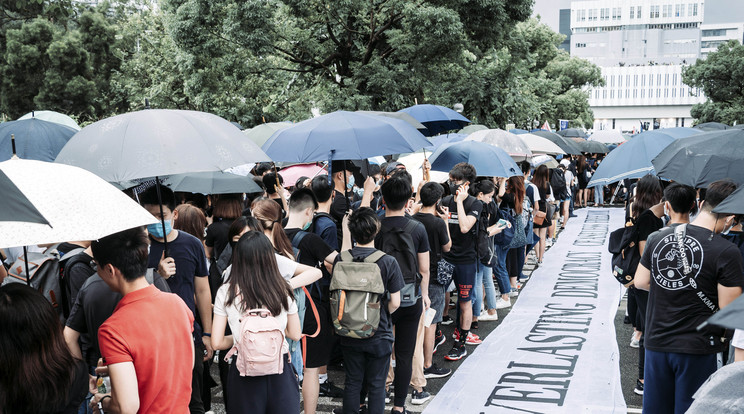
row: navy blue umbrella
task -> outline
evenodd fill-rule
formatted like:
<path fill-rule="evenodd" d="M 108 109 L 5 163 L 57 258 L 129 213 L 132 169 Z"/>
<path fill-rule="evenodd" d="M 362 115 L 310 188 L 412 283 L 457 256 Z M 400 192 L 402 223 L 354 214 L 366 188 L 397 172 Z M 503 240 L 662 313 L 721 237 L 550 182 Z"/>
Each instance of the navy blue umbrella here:
<path fill-rule="evenodd" d="M 431 167 L 433 171 L 439 171 L 448 172 L 458 163 L 465 162 L 474 166 L 479 176 L 502 177 L 509 177 L 522 175 L 521 170 L 507 152 L 499 148 L 492 145 L 477 141 L 464 141 L 445 144 L 438 148 L 430 158 Z"/>
<path fill-rule="evenodd" d="M 302 163 L 335 160 L 353 160 L 385 155 L 415 152 L 431 144 L 418 130 L 405 121 L 385 116 L 371 115 L 356 112 L 339 111 L 300 122 L 289 127 L 275 132 L 263 146 L 262 148 L 271 159 L 276 161 Z"/>
<path fill-rule="evenodd" d="M 35 118 L 0 123 L 0 161 L 9 160 L 13 154 L 13 146 L 11 142 L 11 136 L 15 137 L 15 150 L 19 158 L 42 161 L 53 162 L 64 146 L 77 131 L 71 127 Z"/>
<path fill-rule="evenodd" d="M 421 104 L 402 109 L 398 112 L 405 112 L 427 127 L 427 131 L 424 135 L 433 136 L 451 130 L 458 130 L 468 125 L 471 121 L 459 113 L 449 108 L 437 105 L 425 104 Z"/>

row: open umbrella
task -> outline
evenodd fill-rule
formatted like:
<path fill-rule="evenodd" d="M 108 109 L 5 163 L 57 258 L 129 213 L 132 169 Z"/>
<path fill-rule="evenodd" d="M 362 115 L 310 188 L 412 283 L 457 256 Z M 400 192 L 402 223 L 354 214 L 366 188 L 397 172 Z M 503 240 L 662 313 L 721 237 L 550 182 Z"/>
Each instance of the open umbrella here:
<path fill-rule="evenodd" d="M 569 138 L 575 137 L 582 138 L 586 138 L 586 134 L 583 130 L 576 128 L 569 128 L 567 129 L 561 130 L 556 133 L 559 135 Z"/>
<path fill-rule="evenodd" d="M 281 161 L 301 163 L 335 160 L 349 160 L 362 159 L 382 155 L 408 153 L 416 151 L 431 144 L 419 131 L 405 121 L 388 117 L 343 111 L 338 111 L 300 122 L 277 132 L 262 147 L 274 161 Z"/>
<path fill-rule="evenodd" d="M 540 130 L 534 130 L 529 133 L 545 138 L 549 140 L 561 148 L 566 154 L 575 155 L 581 155 L 581 149 L 571 139 L 563 137 L 553 132 L 539 129 Z"/>
<path fill-rule="evenodd" d="M 440 147 L 430 158 L 431 166 L 433 171 L 449 172 L 454 165 L 462 162 L 466 162 L 474 166 L 478 175 L 482 176 L 501 177 L 509 177 L 522 175 L 521 169 L 517 165 L 508 153 L 502 149 L 482 142 L 470 140 L 447 144 Z"/>
<path fill-rule="evenodd" d="M 373 111 L 357 111 L 355 112 L 371 115 L 385 116 L 402 120 L 408 123 L 415 128 L 422 131 L 427 129 L 426 127 L 410 115 L 404 112 L 395 112 Z"/>
<path fill-rule="evenodd" d="M 557 160 L 551 156 L 547 155 L 536 155 L 530 160 L 530 164 L 534 167 L 545 164 L 547 168 L 551 169 L 555 168 L 559 166 L 559 164 Z"/>
<path fill-rule="evenodd" d="M 30 159 L 44 161 L 53 161 L 57 155 L 77 131 L 67 126 L 34 118 L 29 119 L 6 122 L 0 124 L 0 161 L 9 160 L 14 153 L 23 159 Z M 11 142 L 15 137 L 15 149 Z"/>
<path fill-rule="evenodd" d="M 58 112 L 42 110 L 43 111 L 32 111 L 22 116 L 17 120 L 22 120 L 34 118 L 67 126 L 74 129 L 78 132 L 81 128 L 74 119 L 73 119 L 67 115 Z"/>
<path fill-rule="evenodd" d="M 228 194 L 251 193 L 263 192 L 262 188 L 254 181 L 252 175 L 245 176 L 218 171 L 206 172 L 179 174 L 162 177 L 162 184 L 170 188 L 174 191 L 206 194 Z"/>
<path fill-rule="evenodd" d="M 152 215 L 116 188 L 88 171 L 73 166 L 30 160 L 10 160 L 0 163 L 0 171 L 6 175 L 48 223 L 0 222 L 0 247 L 8 247 L 55 243 L 72 240 L 94 240 L 116 232 L 158 222 Z"/>
<path fill-rule="evenodd" d="M 577 144 L 583 153 L 588 153 L 592 154 L 597 153 L 605 153 L 609 152 L 607 145 L 597 141 L 590 141 L 586 139 L 582 138 L 575 137 L 571 139 Z"/>
<path fill-rule="evenodd" d="M 481 124 L 473 124 L 465 127 L 459 130 L 458 133 L 468 135 L 474 132 L 482 130 L 485 130 L 490 129 L 486 126 Z"/>
<path fill-rule="evenodd" d="M 412 106 L 398 111 L 407 113 L 427 127 L 428 132 L 424 135 L 431 136 L 451 130 L 458 130 L 469 124 L 471 121 L 459 113 L 449 108 L 443 106 L 426 104 Z"/>
<path fill-rule="evenodd" d="M 615 144 L 623 142 L 626 140 L 621 131 L 612 129 L 608 130 L 600 130 L 593 133 L 587 140 L 596 141 L 606 144 Z"/>
<path fill-rule="evenodd" d="M 714 314 L 705 322 L 700 325 L 697 329 L 699 330 L 711 325 L 719 326 L 729 329 L 737 329 L 744 330 L 744 295 L 742 295 L 725 307 Z"/>
<path fill-rule="evenodd" d="M 511 129 L 508 131 L 517 135 L 526 134 L 531 132 L 523 129 L 515 128 L 513 129 Z"/>
<path fill-rule="evenodd" d="M 48 220 L 40 213 L 32 203 L 4 172 L 0 170 L 0 193 L 3 196 L 2 209 L 0 209 L 0 222 L 19 222 L 43 224 L 49 224 Z"/>
<path fill-rule="evenodd" d="M 287 128 L 293 124 L 286 122 L 273 122 L 271 123 L 267 123 L 261 124 L 249 129 L 243 130 L 244 134 L 257 145 L 260 147 L 277 131 Z"/>
<path fill-rule="evenodd" d="M 659 153 L 652 161 L 659 177 L 671 180 L 697 188 L 704 187 L 717 180 L 729 178 L 740 184 L 744 184 L 744 169 L 742 165 L 744 161 L 744 130 L 732 129 L 706 133 L 673 142 Z"/>
<path fill-rule="evenodd" d="M 433 144 L 424 148 L 430 151 L 434 151 L 442 145 L 453 142 L 459 142 L 464 140 L 468 137 L 466 134 L 458 133 L 452 133 L 448 134 L 443 134 L 428 138 Z"/>
<path fill-rule="evenodd" d="M 414 188 L 418 188 L 419 183 L 423 180 L 423 171 L 422 167 L 424 160 L 431 156 L 431 153 L 428 154 L 422 151 L 403 155 L 397 159 L 397 162 L 405 165 L 407 171 L 411 174 L 413 181 L 412 183 Z M 442 171 L 435 171 L 433 170 L 429 172 L 430 176 L 430 181 L 437 182 L 443 182 L 447 180 L 449 176 L 449 171 L 444 172 Z"/>
<path fill-rule="evenodd" d="M 730 128 L 731 127 L 727 125 L 719 122 L 705 122 L 707 123 L 702 123 L 694 126 L 693 128 L 699 129 L 707 132 L 708 131 L 715 131 L 726 130 Z"/>
<path fill-rule="evenodd" d="M 744 185 L 740 185 L 736 190 L 720 203 L 712 210 L 713 213 L 734 214 L 740 215 L 744 215 Z"/>
<path fill-rule="evenodd" d="M 312 178 L 318 175 L 326 174 L 326 171 L 324 167 L 315 163 L 310 164 L 299 164 L 284 168 L 279 171 L 279 173 L 287 184 L 287 186 L 292 186 L 302 176 Z"/>
<path fill-rule="evenodd" d="M 561 148 L 549 140 L 545 138 L 535 135 L 528 133 L 517 135 L 529 148 L 533 153 L 538 154 L 567 154 Z"/>
<path fill-rule="evenodd" d="M 516 135 L 500 129 L 488 129 L 474 132 L 467 137 L 465 141 L 474 141 L 483 142 L 497 147 L 507 152 L 512 157 L 518 160 L 525 160 L 533 155 L 528 146 Z"/>
<path fill-rule="evenodd" d="M 686 138 L 692 136 L 701 134 L 706 132 L 700 129 L 681 127 L 675 127 L 673 128 L 666 128 L 660 129 L 655 131 L 665 134 L 677 139 L 682 138 Z"/>

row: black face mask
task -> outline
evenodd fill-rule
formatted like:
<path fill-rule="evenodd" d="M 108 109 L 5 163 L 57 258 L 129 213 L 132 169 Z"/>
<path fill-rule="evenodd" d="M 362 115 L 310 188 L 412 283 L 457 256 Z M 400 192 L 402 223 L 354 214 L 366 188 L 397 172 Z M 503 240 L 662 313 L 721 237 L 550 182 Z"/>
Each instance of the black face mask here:
<path fill-rule="evenodd" d="M 456 195 L 456 193 L 460 185 L 450 180 L 448 180 L 447 183 L 449 187 L 450 193 L 452 196 Z"/>

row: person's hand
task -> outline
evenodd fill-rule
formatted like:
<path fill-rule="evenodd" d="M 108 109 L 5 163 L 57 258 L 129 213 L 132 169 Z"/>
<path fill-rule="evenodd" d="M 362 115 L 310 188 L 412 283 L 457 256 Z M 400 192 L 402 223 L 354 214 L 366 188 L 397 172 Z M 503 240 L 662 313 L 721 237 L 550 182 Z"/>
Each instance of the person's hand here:
<path fill-rule="evenodd" d="M 99 358 L 97 365 L 95 369 L 95 373 L 100 376 L 109 376 L 109 369 L 107 365 L 104 365 L 103 359 Z"/>
<path fill-rule="evenodd" d="M 110 394 L 107 394 L 95 393 L 93 397 L 91 399 L 89 405 L 91 408 L 93 413 L 100 413 L 100 411 L 98 407 L 98 404 L 104 397 L 109 396 L 110 398 Z"/>
<path fill-rule="evenodd" d="M 430 308 L 430 306 L 431 302 L 429 297 L 428 294 L 423 294 L 422 297 L 422 299 L 424 307 L 424 312 Z"/>
<path fill-rule="evenodd" d="M 459 187 L 456 194 L 456 201 L 459 202 L 463 202 L 468 196 L 468 190 L 469 186 L 468 184 L 464 184 L 460 186 Z"/>
<path fill-rule="evenodd" d="M 176 267 L 174 259 L 170 257 L 165 258 L 164 251 L 161 255 L 161 259 L 159 263 L 157 271 L 164 279 L 168 279 L 176 273 Z"/>
<path fill-rule="evenodd" d="M 211 337 L 205 336 L 203 336 L 202 339 L 204 345 L 206 349 L 206 353 L 203 358 L 203 361 L 207 361 L 212 358 L 214 351 L 211 345 Z"/>
<path fill-rule="evenodd" d="M 348 231 L 349 218 L 352 213 L 352 210 L 350 210 L 343 216 L 342 223 L 342 230 L 346 230 Z"/>
<path fill-rule="evenodd" d="M 97 392 L 97 377 L 92 375 L 89 375 L 89 393 L 92 394 L 96 394 Z"/>
<path fill-rule="evenodd" d="M 312 180 L 309 178 L 303 182 L 303 187 L 308 188 L 310 188 Z"/>
<path fill-rule="evenodd" d="M 364 182 L 363 188 L 364 194 L 365 195 L 369 195 L 371 196 L 374 192 L 377 186 L 377 184 L 373 177 L 369 176 Z"/>
<path fill-rule="evenodd" d="M 443 212 L 439 213 L 439 216 L 446 221 L 447 220 L 450 218 L 450 214 L 449 209 L 447 206 L 440 206 L 440 207 L 442 211 Z"/>
<path fill-rule="evenodd" d="M 498 224 L 498 223 L 494 226 L 493 227 L 494 231 L 493 235 L 495 235 L 499 234 L 508 226 L 510 226 L 510 224 L 507 220 L 506 224 Z"/>
<path fill-rule="evenodd" d="M 280 184 L 275 184 L 274 187 L 276 193 L 282 197 L 285 197 L 285 194 L 283 186 Z"/>

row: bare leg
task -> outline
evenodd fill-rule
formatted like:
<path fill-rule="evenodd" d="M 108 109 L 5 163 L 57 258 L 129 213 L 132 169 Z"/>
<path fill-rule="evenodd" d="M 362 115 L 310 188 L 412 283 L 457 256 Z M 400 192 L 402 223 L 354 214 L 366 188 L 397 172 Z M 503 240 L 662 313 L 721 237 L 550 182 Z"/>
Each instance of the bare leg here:
<path fill-rule="evenodd" d="M 304 405 L 304 413 L 309 414 L 315 414 L 316 412 L 319 393 L 319 368 L 305 368 L 304 373 L 304 377 L 302 387 L 302 393 Z"/>
<path fill-rule="evenodd" d="M 430 326 L 425 328 L 425 333 L 423 347 L 424 345 L 424 367 L 430 367 L 433 362 L 433 352 L 436 332 L 437 328 L 436 324 L 432 323 Z"/>

